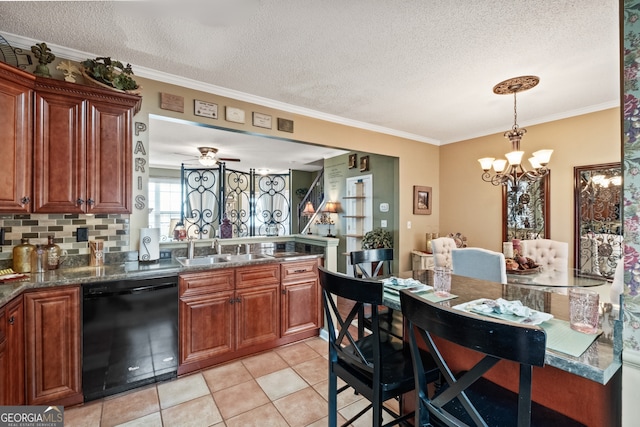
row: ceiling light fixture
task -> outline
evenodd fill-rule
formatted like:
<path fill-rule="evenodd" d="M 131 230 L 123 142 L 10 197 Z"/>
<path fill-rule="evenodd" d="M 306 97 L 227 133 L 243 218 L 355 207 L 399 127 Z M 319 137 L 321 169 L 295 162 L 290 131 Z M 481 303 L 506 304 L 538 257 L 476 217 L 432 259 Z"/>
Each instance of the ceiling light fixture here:
<path fill-rule="evenodd" d="M 536 86 L 539 82 L 539 76 L 520 76 L 503 81 L 494 86 L 493 93 L 501 95 L 513 93 L 514 99 L 514 123 L 512 129 L 504 133 L 505 138 L 509 139 L 512 145 L 512 151 L 506 154 L 507 160 L 489 157 L 478 159 L 483 170 L 482 179 L 495 185 L 509 185 L 516 188 L 521 181 L 534 182 L 541 179 L 549 173 L 547 166 L 554 150 L 548 149 L 536 151 L 529 160 L 533 170 L 527 170 L 522 164 L 522 158 L 525 152 L 520 150 L 520 144 L 522 137 L 527 131 L 523 128 L 519 128 L 517 121 L 517 110 L 516 93 L 528 90 Z M 494 175 L 489 172 L 493 166 Z"/>
<path fill-rule="evenodd" d="M 206 167 L 211 167 L 216 165 L 217 163 L 216 155 L 217 151 L 216 149 L 208 147 L 198 147 L 199 152 L 200 151 L 201 155 L 199 159 L 200 164 Z"/>

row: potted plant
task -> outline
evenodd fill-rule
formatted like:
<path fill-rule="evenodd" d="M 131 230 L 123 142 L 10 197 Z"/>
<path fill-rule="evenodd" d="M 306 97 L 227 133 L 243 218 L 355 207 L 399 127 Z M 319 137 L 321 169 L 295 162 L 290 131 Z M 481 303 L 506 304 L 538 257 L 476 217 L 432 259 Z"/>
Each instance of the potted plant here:
<path fill-rule="evenodd" d="M 371 231 L 365 233 L 362 240 L 362 249 L 370 249 L 389 248 L 393 248 L 393 238 L 391 232 L 388 231 L 382 228 L 378 228 Z"/>
<path fill-rule="evenodd" d="M 133 78 L 133 72 L 130 64 L 124 65 L 121 61 L 113 60 L 109 57 L 98 57 L 94 59 L 88 59 L 82 62 L 84 68 L 82 73 L 85 78 L 85 83 L 100 87 L 104 87 L 130 93 L 138 94 L 141 88 Z"/>

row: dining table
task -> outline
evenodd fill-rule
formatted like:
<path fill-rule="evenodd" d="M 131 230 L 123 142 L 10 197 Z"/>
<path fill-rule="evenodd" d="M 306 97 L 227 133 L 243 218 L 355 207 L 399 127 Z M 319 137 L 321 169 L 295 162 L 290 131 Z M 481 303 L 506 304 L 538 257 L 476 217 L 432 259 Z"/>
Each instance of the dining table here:
<path fill-rule="evenodd" d="M 547 269 L 535 268 L 537 269 L 513 271 L 507 270 L 507 283 L 515 285 L 541 286 L 551 288 L 589 287 L 605 286 L 608 282 L 605 277 L 587 273 L 579 269 L 569 269 L 564 271 L 560 271 L 552 269 Z M 566 293 L 565 290 L 560 292 Z"/>
<path fill-rule="evenodd" d="M 475 304 L 484 300 L 518 301 L 539 315 L 540 319 L 535 324 L 545 330 L 547 337 L 547 345 L 544 368 L 534 368 L 533 385 L 533 399 L 546 406 L 559 411 L 587 425 L 620 425 L 621 421 L 622 321 L 619 307 L 601 299 L 599 310 L 599 333 L 590 335 L 572 330 L 569 326 L 569 306 L 567 289 L 571 287 L 587 287 L 594 289 L 608 286 L 605 279 L 582 276 L 576 271 L 568 271 L 563 274 L 511 275 L 505 284 L 451 274 L 451 288 L 449 297 L 438 297 L 433 291 L 433 270 L 412 270 L 397 274 L 392 278 L 383 278 L 384 285 L 383 304 L 391 308 L 402 311 L 397 290 L 404 284 L 419 297 L 432 302 L 467 311 Z M 501 362 L 485 375 L 488 379 L 517 392 L 518 377 L 517 364 L 508 362 Z M 447 342 L 444 348 L 450 353 L 452 368 L 460 371 L 468 369 L 480 358 L 479 354 Z M 388 285 L 399 282 L 400 286 Z M 484 315 L 470 312 L 474 315 Z"/>

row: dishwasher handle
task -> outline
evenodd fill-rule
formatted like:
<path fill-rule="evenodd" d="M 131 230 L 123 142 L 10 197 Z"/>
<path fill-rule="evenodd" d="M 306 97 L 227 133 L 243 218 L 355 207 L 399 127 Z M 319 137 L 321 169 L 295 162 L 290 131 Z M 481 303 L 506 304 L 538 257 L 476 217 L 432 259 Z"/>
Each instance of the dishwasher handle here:
<path fill-rule="evenodd" d="M 143 286 L 126 288 L 114 290 L 110 290 L 103 288 L 95 289 L 89 289 L 88 293 L 84 295 L 84 299 L 95 299 L 123 295 L 128 295 L 139 294 L 177 287 L 177 283 L 174 281 L 170 282 L 159 283 Z"/>

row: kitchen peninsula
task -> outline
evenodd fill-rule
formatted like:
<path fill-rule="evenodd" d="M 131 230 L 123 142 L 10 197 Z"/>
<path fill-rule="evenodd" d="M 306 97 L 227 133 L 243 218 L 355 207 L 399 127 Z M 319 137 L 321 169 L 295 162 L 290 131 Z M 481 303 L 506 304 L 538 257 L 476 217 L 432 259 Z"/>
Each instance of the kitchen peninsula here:
<path fill-rule="evenodd" d="M 185 266 L 175 260 L 185 246 L 185 242 L 171 244 L 176 250 L 172 258 L 153 263 L 127 262 L 99 267 L 77 267 L 50 271 L 0 285 L 0 379 L 0 404 L 55 404 L 69 406 L 85 401 L 82 388 L 82 305 L 83 285 L 174 277 L 179 282 L 176 295 L 179 317 L 177 337 L 179 344 L 177 375 L 316 335 L 322 326 L 317 268 L 327 254 L 335 260 L 337 240 L 294 236 L 282 236 L 290 244 L 276 247 L 286 249 L 253 259 L 233 258 L 207 265 Z M 211 251 L 211 242 L 202 241 L 196 256 L 207 257 L 201 251 Z M 228 241 L 232 246 L 240 243 Z"/>

